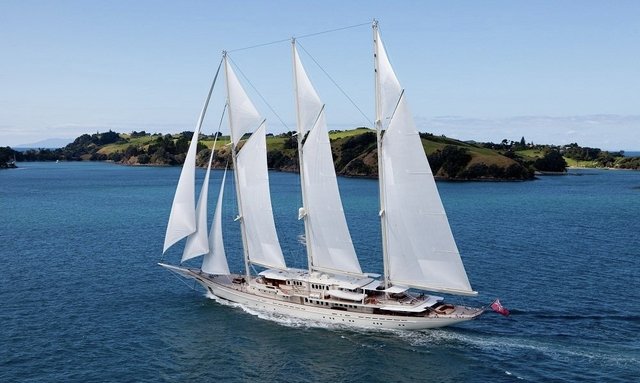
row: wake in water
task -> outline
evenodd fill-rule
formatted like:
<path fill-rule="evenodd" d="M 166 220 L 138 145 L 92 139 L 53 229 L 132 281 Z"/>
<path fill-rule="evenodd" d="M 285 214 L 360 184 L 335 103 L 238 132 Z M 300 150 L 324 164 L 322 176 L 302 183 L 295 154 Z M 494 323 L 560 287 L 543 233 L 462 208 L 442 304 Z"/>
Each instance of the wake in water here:
<path fill-rule="evenodd" d="M 610 313 L 596 314 L 588 314 L 588 315 L 577 313 L 570 314 L 556 311 L 544 310 L 546 311 L 529 311 L 514 309 L 509 312 L 517 317 L 526 317 L 544 319 L 575 320 L 606 320 L 625 321 L 640 324 L 640 315 L 630 315 Z"/>
<path fill-rule="evenodd" d="M 617 350 L 612 353 L 590 345 L 560 344 L 554 341 L 545 341 L 542 336 L 534 339 L 528 337 L 499 334 L 491 334 L 469 330 L 451 328 L 449 329 L 437 329 L 413 332 L 405 331 L 397 331 L 398 336 L 415 346 L 430 346 L 447 345 L 467 349 L 471 346 L 485 351 L 512 354 L 518 351 L 533 351 L 544 355 L 554 360 L 568 361 L 577 358 L 606 365 L 640 365 L 640 360 L 637 355 L 630 354 L 624 355 Z"/>

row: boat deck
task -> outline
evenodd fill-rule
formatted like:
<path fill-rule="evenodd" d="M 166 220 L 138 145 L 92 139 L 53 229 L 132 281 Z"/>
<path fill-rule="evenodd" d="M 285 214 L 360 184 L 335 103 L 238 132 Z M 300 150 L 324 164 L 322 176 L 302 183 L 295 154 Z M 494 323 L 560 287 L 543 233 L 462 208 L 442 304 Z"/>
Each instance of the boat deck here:
<path fill-rule="evenodd" d="M 328 295 L 323 296 L 317 292 L 301 285 L 291 283 L 278 286 L 257 277 L 251 277 L 248 282 L 243 275 L 211 275 L 202 272 L 198 269 L 161 264 L 160 265 L 184 277 L 195 279 L 211 294 L 225 300 L 242 304 L 247 307 L 325 323 L 330 323 L 372 329 L 397 329 L 416 330 L 446 326 L 474 319 L 481 315 L 485 309 L 472 308 L 460 305 L 454 305 L 443 303 L 440 298 L 427 295 L 406 295 L 402 294 L 391 297 L 384 293 L 376 292 L 375 300 L 365 298 L 358 302 L 341 299 Z M 436 302 L 430 307 L 431 301 Z"/>
<path fill-rule="evenodd" d="M 439 318 L 473 318 L 479 316 L 485 310 L 466 306 L 441 303 L 442 297 L 433 296 L 421 294 L 417 296 L 407 295 L 402 298 L 392 298 L 383 294 L 375 297 L 366 297 L 361 301 L 352 301 L 335 297 L 330 294 L 319 294 L 308 289 L 303 286 L 287 285 L 274 286 L 261 281 L 259 277 L 254 279 L 247 283 L 242 275 L 228 276 L 217 276 L 197 273 L 201 276 L 211 281 L 244 293 L 252 293 L 286 302 L 338 310 L 363 313 L 373 313 L 382 315 Z"/>

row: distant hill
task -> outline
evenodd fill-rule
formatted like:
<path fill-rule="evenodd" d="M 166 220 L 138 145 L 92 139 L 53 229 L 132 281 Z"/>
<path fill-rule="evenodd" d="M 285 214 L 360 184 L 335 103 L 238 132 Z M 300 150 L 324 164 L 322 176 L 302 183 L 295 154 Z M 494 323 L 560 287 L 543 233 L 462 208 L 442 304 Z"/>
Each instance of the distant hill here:
<path fill-rule="evenodd" d="M 74 140 L 71 138 L 51 138 L 27 144 L 21 144 L 14 147 L 14 149 L 19 149 L 40 148 L 45 148 L 52 149 L 61 148 L 72 142 Z"/>

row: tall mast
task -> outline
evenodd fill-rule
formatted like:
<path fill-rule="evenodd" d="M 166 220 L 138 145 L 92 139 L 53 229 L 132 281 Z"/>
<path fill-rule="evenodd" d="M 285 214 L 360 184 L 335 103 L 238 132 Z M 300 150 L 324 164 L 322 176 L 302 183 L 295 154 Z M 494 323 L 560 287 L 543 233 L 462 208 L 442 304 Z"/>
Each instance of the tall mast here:
<path fill-rule="evenodd" d="M 385 202 L 384 173 L 384 168 L 382 152 L 382 141 L 383 137 L 382 126 L 382 118 L 379 69 L 379 56 L 377 38 L 378 40 L 378 21 L 374 19 L 372 26 L 373 33 L 374 53 L 375 94 L 375 123 L 377 139 L 378 175 L 380 208 L 379 215 L 381 222 L 381 230 L 384 277 L 384 285 L 386 289 L 390 286 L 389 277 L 389 267 L 388 250 L 386 234 L 387 230 L 386 225 Z"/>
<path fill-rule="evenodd" d="M 303 206 L 299 215 L 299 219 L 303 219 L 305 230 L 305 240 L 308 262 L 308 268 L 310 274 L 312 272 L 313 260 L 311 243 L 311 237 L 309 231 L 309 225 L 307 217 L 307 204 L 304 168 L 303 161 L 303 144 L 304 134 L 301 130 L 302 125 L 298 89 L 298 80 L 296 58 L 296 42 L 294 37 L 291 41 L 292 47 L 292 59 L 293 65 L 294 87 L 296 107 L 296 115 L 298 131 L 297 136 L 299 164 L 299 170 L 301 185 L 302 202 Z"/>
<path fill-rule="evenodd" d="M 237 167 L 237 155 L 236 146 L 234 143 L 233 137 L 231 135 L 231 141 L 232 161 L 234 169 L 234 175 L 235 187 L 238 211 L 238 216 L 235 220 L 240 220 L 241 236 L 242 237 L 244 261 L 245 267 L 245 274 L 248 282 L 250 276 L 249 259 L 248 248 L 245 225 L 244 223 L 242 207 L 238 176 Z M 227 52 L 223 50 L 223 58 L 225 66 L 225 74 L 227 93 L 227 105 L 231 104 L 230 96 L 228 70 L 228 65 Z M 232 115 L 232 108 L 228 107 L 229 124 L 233 124 Z M 230 127 L 230 132 L 234 132 L 231 126 Z"/>

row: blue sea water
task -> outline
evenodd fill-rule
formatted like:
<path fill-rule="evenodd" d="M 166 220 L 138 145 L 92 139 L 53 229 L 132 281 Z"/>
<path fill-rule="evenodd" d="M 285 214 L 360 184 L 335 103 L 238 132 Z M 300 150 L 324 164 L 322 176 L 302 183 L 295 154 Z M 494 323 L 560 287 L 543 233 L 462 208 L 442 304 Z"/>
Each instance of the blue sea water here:
<path fill-rule="evenodd" d="M 244 311 L 241 307 L 219 304 L 156 265 L 161 258 L 163 238 L 179 168 L 126 167 L 104 163 L 19 163 L 20 169 L 0 171 L 0 260 L 0 382 L 174 381 L 338 381 L 359 382 L 392 381 L 476 382 L 497 381 L 636 381 L 640 373 L 640 171 L 572 170 L 565 176 L 547 176 L 531 182 L 507 183 L 438 183 L 471 283 L 481 294 L 464 302 L 483 306 L 497 297 L 513 312 L 508 319 L 493 313 L 456 327 L 416 332 L 350 330 Z M 364 270 L 381 272 L 376 181 L 341 178 L 339 182 L 352 235 Z M 306 263 L 299 237 L 304 231 L 296 216 L 300 200 L 297 174 L 270 173 L 276 222 L 288 263 L 303 267 Z M 231 268 L 237 271 L 242 267 L 238 228 L 232 221 L 235 204 L 231 185 L 225 194 L 225 238 Z M 165 261 L 178 263 L 180 245 L 166 253 Z M 214 199 L 222 172 L 214 171 L 210 199 Z"/>

